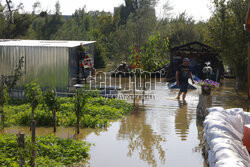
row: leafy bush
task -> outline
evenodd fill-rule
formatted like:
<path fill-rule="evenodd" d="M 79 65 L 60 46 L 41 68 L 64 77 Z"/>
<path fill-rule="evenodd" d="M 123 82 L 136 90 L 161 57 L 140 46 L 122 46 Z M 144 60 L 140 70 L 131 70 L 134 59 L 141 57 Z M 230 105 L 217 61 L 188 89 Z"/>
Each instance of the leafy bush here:
<path fill-rule="evenodd" d="M 37 155 L 36 162 L 38 166 L 63 166 L 83 161 L 87 157 L 90 148 L 90 144 L 86 142 L 82 141 L 78 141 L 71 139 L 61 139 L 53 135 L 48 135 L 50 136 L 38 137 L 37 136 L 36 141 Z M 25 147 L 22 151 L 18 148 L 17 139 L 17 135 L 0 135 L 0 164 L 4 166 L 18 166 L 20 152 L 24 156 L 25 164 L 28 165 L 30 158 L 31 153 L 30 152 L 30 145 L 31 137 L 25 137 Z"/>

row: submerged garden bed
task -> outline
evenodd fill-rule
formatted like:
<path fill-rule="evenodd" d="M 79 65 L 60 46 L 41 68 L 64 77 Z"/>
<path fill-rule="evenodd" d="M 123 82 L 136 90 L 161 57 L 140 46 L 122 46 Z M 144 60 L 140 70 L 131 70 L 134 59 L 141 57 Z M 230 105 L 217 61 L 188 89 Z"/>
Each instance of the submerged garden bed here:
<path fill-rule="evenodd" d="M 66 166 L 70 165 L 75 166 L 79 165 L 88 155 L 91 144 L 86 142 L 72 139 L 61 139 L 53 135 L 47 136 L 36 136 L 36 145 L 35 147 L 37 151 L 36 162 L 37 166 Z M 122 100 L 112 99 L 97 96 L 95 97 L 89 97 L 85 99 L 86 101 L 79 118 L 79 123 L 80 127 L 101 128 L 108 126 L 111 121 L 121 118 L 125 115 L 129 114 L 132 110 L 132 105 Z M 31 137 L 27 135 L 25 137 L 25 148 L 21 149 L 18 144 L 16 135 L 8 134 L 0 135 L 0 164 L 4 166 L 18 166 L 19 163 L 20 153 L 24 156 L 25 161 L 24 166 L 29 166 L 31 158 L 32 147 Z M 5 118 L 4 125 L 5 127 L 20 126 L 30 126 L 32 110 L 29 102 L 25 100 L 15 100 L 11 99 L 4 107 L 4 112 Z M 69 127 L 73 127 L 77 124 L 76 107 L 76 103 L 74 98 L 64 97 L 57 97 L 60 107 L 56 113 L 56 122 L 57 126 Z M 53 116 L 52 112 L 43 100 L 36 108 L 34 112 L 34 119 L 36 122 L 36 126 L 49 127 L 53 126 Z"/>
<path fill-rule="evenodd" d="M 48 167 L 61 166 L 65 166 L 71 164 L 76 164 L 84 160 L 88 156 L 88 152 L 90 149 L 90 144 L 84 141 L 80 141 L 71 139 L 61 139 L 53 135 L 48 135 L 50 136 L 36 137 L 36 146 L 37 153 L 36 162 L 37 166 L 44 166 Z M 30 166 L 31 154 L 31 148 L 32 146 L 31 141 L 31 137 L 25 136 L 25 146 L 23 150 L 18 146 L 17 137 L 16 135 L 0 135 L 0 162 L 1 166 L 19 166 L 19 158 L 22 153 L 24 160 L 24 166 Z"/>
<path fill-rule="evenodd" d="M 86 101 L 88 101 L 86 105 L 83 113 L 80 118 L 80 123 L 81 127 L 101 128 L 107 126 L 110 120 L 118 119 L 125 115 L 130 113 L 132 110 L 132 105 L 127 103 L 123 100 L 111 99 L 100 97 L 91 97 Z M 5 112 L 5 126 L 30 126 L 31 109 L 30 104 L 24 101 L 21 102 L 12 100 L 9 104 L 5 106 L 4 110 Z M 76 122 L 76 118 L 74 109 L 74 105 L 73 98 L 59 97 L 60 108 L 57 112 L 57 126 L 75 126 Z M 51 112 L 45 104 L 40 104 L 35 111 L 35 115 L 34 119 L 36 120 L 36 126 L 53 126 L 53 116 Z"/>

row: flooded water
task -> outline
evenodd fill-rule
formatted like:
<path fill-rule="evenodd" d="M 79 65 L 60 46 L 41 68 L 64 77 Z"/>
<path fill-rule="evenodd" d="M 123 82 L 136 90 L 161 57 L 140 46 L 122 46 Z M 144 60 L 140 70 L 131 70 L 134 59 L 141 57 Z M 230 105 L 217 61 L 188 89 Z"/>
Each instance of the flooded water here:
<path fill-rule="evenodd" d="M 198 129 L 196 125 L 196 111 L 195 109 L 198 103 L 198 91 L 190 91 L 187 97 L 186 104 L 175 99 L 177 90 L 169 90 L 166 83 L 158 83 L 154 92 L 149 92 L 155 95 L 155 99 L 149 99 L 145 100 L 144 105 L 141 102 L 137 111 L 121 120 L 116 122 L 107 129 L 109 130 L 98 135 L 91 134 L 86 137 L 86 140 L 95 143 L 95 147 L 91 151 L 91 157 L 89 161 L 89 165 L 98 167 L 105 166 L 114 167 L 119 166 L 123 167 L 132 166 L 144 167 L 145 166 L 190 166 L 194 167 L 203 166 L 203 158 L 201 154 L 201 137 L 199 133 L 202 129 Z"/>
<path fill-rule="evenodd" d="M 56 135 L 65 138 L 76 138 L 90 142 L 95 144 L 90 151 L 90 157 L 87 161 L 84 166 L 99 167 L 126 167 L 130 166 L 137 167 L 144 167 L 148 166 L 159 167 L 163 166 L 176 167 L 197 167 L 206 166 L 202 154 L 202 130 L 204 129 L 196 124 L 196 108 L 198 104 L 198 100 L 200 89 L 189 91 L 186 98 L 186 102 L 175 100 L 178 90 L 172 90 L 168 89 L 167 83 L 163 82 L 156 85 L 157 89 L 148 93 L 155 95 L 155 99 L 146 99 L 144 104 L 140 101 L 137 105 L 136 111 L 120 120 L 113 122 L 108 128 L 95 130 L 91 129 L 81 129 L 79 135 L 74 135 L 74 128 L 58 128 Z M 245 101 L 237 98 L 232 87 L 234 84 L 234 80 L 225 80 L 223 86 L 217 90 L 213 92 L 213 106 L 222 106 L 226 108 L 239 107 L 246 109 L 249 104 Z M 13 133 L 24 132 L 29 134 L 29 128 L 25 127 L 13 127 L 4 129 L 1 133 Z M 37 128 L 37 135 L 43 135 L 52 134 L 53 128 Z M 240 94 L 244 94 L 243 90 Z"/>

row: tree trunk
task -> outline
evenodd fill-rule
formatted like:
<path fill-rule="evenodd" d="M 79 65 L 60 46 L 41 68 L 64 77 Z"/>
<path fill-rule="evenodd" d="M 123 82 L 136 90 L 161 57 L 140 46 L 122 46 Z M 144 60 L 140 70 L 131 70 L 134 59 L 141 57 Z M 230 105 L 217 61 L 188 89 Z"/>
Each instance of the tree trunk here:
<path fill-rule="evenodd" d="M 24 149 L 24 134 L 22 133 L 20 133 L 18 139 L 18 144 L 21 149 Z M 24 158 L 22 152 L 21 153 L 19 156 L 20 157 L 19 160 L 19 167 L 23 167 L 24 163 Z"/>
<path fill-rule="evenodd" d="M 36 162 L 35 161 L 36 155 L 35 142 L 35 138 L 36 134 L 35 133 L 36 123 L 33 119 L 31 124 L 32 134 L 32 149 L 31 162 L 31 166 L 34 167 L 36 166 Z"/>
<path fill-rule="evenodd" d="M 2 127 L 4 130 L 4 110 L 2 105 L 1 107 L 1 119 Z"/>
<path fill-rule="evenodd" d="M 79 128 L 79 124 L 80 120 L 79 122 L 80 117 L 79 119 L 80 115 L 80 101 L 78 101 L 76 114 L 77 118 L 76 126 L 77 134 L 81 133 L 80 132 Z"/>
<path fill-rule="evenodd" d="M 236 73 L 236 80 L 235 89 L 238 94 L 239 84 L 239 77 Z"/>
<path fill-rule="evenodd" d="M 78 110 L 77 119 L 77 125 L 76 123 L 77 127 L 76 126 L 77 129 L 77 134 L 81 133 L 80 132 L 79 127 L 79 112 Z"/>
<path fill-rule="evenodd" d="M 35 109 L 36 108 L 32 107 L 31 120 L 30 130 L 32 130 L 32 121 L 34 121 L 34 111 Z"/>
<path fill-rule="evenodd" d="M 54 128 L 54 132 L 56 132 L 56 111 L 54 109 L 53 114 L 53 122 Z"/>
<path fill-rule="evenodd" d="M 32 106 L 32 110 L 31 121 L 35 120 L 34 119 L 34 112 L 35 108 L 33 107 Z"/>
<path fill-rule="evenodd" d="M 4 86 L 2 82 L 2 84 L 1 87 L 2 85 L 1 92 L 1 118 L 2 128 L 4 128 L 4 99 L 5 101 L 4 96 Z"/>

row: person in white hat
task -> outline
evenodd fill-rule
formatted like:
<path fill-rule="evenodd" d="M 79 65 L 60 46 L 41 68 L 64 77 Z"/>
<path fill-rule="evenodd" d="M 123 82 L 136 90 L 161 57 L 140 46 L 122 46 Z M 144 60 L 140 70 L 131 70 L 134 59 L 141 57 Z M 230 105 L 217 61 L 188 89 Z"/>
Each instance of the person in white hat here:
<path fill-rule="evenodd" d="M 189 60 L 188 58 L 184 58 L 183 60 L 183 64 L 179 65 L 179 66 L 176 72 L 176 83 L 180 88 L 180 92 L 179 90 L 177 98 L 178 100 L 183 92 L 183 96 L 182 97 L 184 101 L 187 93 L 188 83 L 188 78 L 190 77 L 192 81 L 193 85 L 194 83 L 194 79 L 193 81 L 192 75 L 190 71 L 189 64 Z"/>

